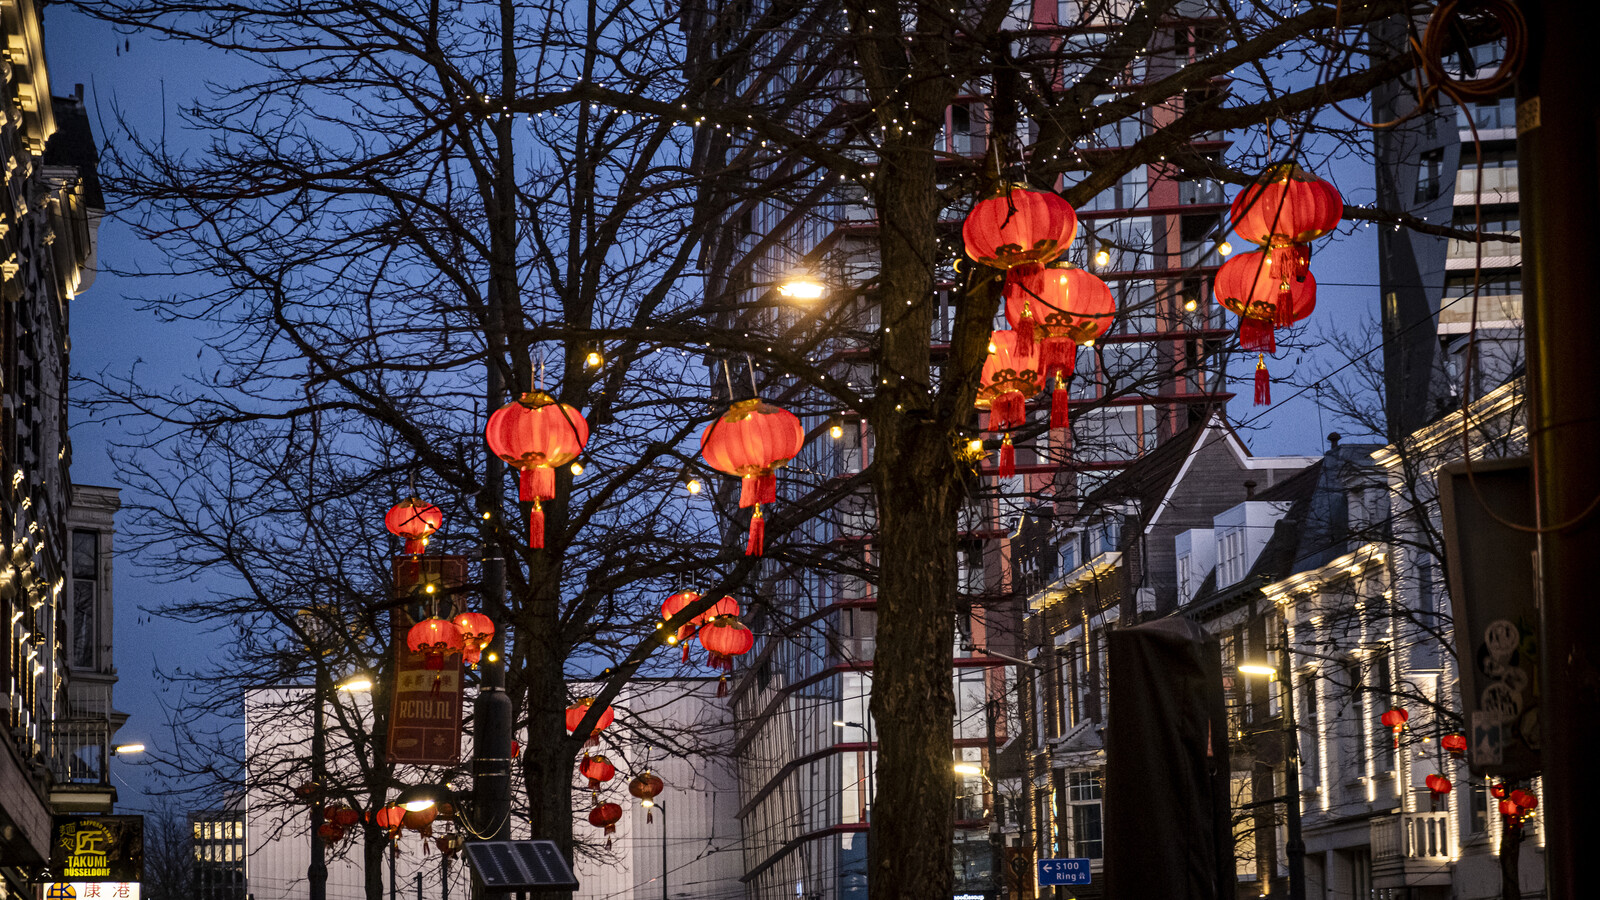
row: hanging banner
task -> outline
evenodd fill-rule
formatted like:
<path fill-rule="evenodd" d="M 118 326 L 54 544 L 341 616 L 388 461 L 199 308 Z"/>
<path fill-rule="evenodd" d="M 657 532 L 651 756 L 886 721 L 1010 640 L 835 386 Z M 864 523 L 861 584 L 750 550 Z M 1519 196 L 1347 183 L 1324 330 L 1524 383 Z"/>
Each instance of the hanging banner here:
<path fill-rule="evenodd" d="M 47 878 L 52 881 L 85 882 L 135 882 L 143 879 L 143 817 L 139 815 L 97 815 L 93 816 L 55 816 L 53 825 L 50 865 Z"/>
<path fill-rule="evenodd" d="M 464 606 L 458 594 L 467 583 L 467 559 L 459 556 L 399 556 L 394 561 L 397 606 L 391 612 L 395 663 L 395 680 L 391 698 L 387 753 L 393 762 L 432 765 L 454 765 L 460 760 L 463 701 L 462 656 L 458 652 L 435 662 L 438 668 L 430 668 L 426 654 L 411 652 L 405 638 L 413 624 L 432 615 L 448 619 Z"/>

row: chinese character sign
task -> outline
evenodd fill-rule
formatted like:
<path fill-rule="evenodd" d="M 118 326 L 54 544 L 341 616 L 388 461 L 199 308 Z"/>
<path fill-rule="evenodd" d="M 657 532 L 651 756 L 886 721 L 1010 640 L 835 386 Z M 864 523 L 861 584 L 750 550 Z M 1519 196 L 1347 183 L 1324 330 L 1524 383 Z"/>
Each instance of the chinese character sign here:
<path fill-rule="evenodd" d="M 143 849 L 142 815 L 108 815 L 104 816 L 59 816 L 55 818 L 51 847 L 50 878 L 90 883 L 107 882 L 135 882 L 142 879 Z M 118 895 L 102 893 L 102 896 L 114 897 Z M 80 892 L 75 897 L 86 896 Z"/>

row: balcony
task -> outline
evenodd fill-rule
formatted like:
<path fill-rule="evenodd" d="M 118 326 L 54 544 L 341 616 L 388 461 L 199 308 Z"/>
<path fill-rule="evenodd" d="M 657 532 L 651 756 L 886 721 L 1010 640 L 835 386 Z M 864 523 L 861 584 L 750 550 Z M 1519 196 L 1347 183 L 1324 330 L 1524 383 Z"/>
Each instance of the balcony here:
<path fill-rule="evenodd" d="M 1449 812 L 1445 811 L 1433 812 L 1410 812 L 1377 817 L 1370 821 L 1370 844 L 1372 856 L 1373 888 L 1378 889 L 1451 885 Z"/>
<path fill-rule="evenodd" d="M 116 793 L 110 782 L 109 764 L 114 724 L 106 719 L 59 720 L 52 726 L 50 736 L 49 768 L 52 776 L 51 801 L 59 812 L 109 813 L 116 798 Z"/>

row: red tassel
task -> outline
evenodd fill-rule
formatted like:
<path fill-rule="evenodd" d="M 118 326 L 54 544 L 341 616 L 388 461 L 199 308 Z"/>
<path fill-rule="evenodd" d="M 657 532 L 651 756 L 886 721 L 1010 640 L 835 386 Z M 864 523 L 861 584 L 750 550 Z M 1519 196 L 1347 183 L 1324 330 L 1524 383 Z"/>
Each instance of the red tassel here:
<path fill-rule="evenodd" d="M 1025 421 L 1025 401 L 1021 393 L 1016 391 L 1007 391 L 994 398 L 991 403 L 991 414 L 989 426 L 991 430 L 1002 431 L 1020 427 Z"/>
<path fill-rule="evenodd" d="M 531 502 L 535 500 L 551 499 L 555 498 L 555 474 L 552 468 L 545 466 L 536 466 L 520 470 L 519 481 L 519 500 L 523 502 Z"/>
<path fill-rule="evenodd" d="M 536 492 L 534 470 L 525 468 L 519 470 L 519 502 L 531 502 L 536 499 Z"/>
<path fill-rule="evenodd" d="M 1056 386 L 1052 393 L 1050 428 L 1055 429 L 1064 429 L 1069 427 L 1069 393 L 1066 388 L 1064 381 L 1058 376 L 1056 380 Z"/>
<path fill-rule="evenodd" d="M 403 552 L 406 554 L 418 555 L 425 552 L 426 544 L 426 540 L 416 539 L 409 539 L 405 541 Z"/>
<path fill-rule="evenodd" d="M 1025 358 L 1034 355 L 1036 348 L 1036 322 L 1028 303 L 1025 299 L 1022 313 L 1017 324 L 1015 331 L 1017 335 L 1014 352 L 1018 357 Z"/>
<path fill-rule="evenodd" d="M 1046 376 L 1070 376 L 1075 371 L 1076 345 L 1074 341 L 1068 338 L 1046 336 L 1042 344 L 1040 370 Z"/>
<path fill-rule="evenodd" d="M 1257 367 L 1255 371 L 1255 385 L 1254 406 L 1271 405 L 1270 382 L 1270 376 L 1264 362 L 1264 357 L 1259 357 Z"/>
<path fill-rule="evenodd" d="M 1243 317 L 1240 321 L 1239 332 L 1241 349 L 1275 353 L 1276 349 L 1274 329 L 1271 322 L 1250 317 Z"/>
<path fill-rule="evenodd" d="M 528 546 L 533 549 L 543 549 L 545 545 L 545 519 L 540 502 L 536 499 L 529 514 L 529 541 Z"/>
<path fill-rule="evenodd" d="M 739 507 L 743 508 L 755 505 L 758 501 L 756 498 L 758 493 L 757 476 L 747 475 L 742 477 Z"/>
<path fill-rule="evenodd" d="M 723 698 L 728 696 L 727 676 L 721 676 L 719 680 L 716 696 L 720 698 Z"/>
<path fill-rule="evenodd" d="M 768 471 L 757 478 L 757 495 L 755 503 L 774 503 L 776 499 L 776 474 L 772 471 Z"/>
<path fill-rule="evenodd" d="M 764 518 L 758 503 L 750 521 L 749 536 L 745 555 L 754 556 L 762 556 L 764 549 Z"/>
<path fill-rule="evenodd" d="M 649 824 L 653 823 L 653 809 L 647 809 L 647 817 L 646 821 L 648 825 Z"/>
<path fill-rule="evenodd" d="M 999 457 L 998 475 L 1002 478 L 1010 477 L 1015 474 L 1015 453 L 1009 432 L 1004 436 L 1000 450 Z"/>
<path fill-rule="evenodd" d="M 690 661 L 690 649 L 689 645 L 686 641 L 682 643 L 682 662 L 687 665 Z"/>

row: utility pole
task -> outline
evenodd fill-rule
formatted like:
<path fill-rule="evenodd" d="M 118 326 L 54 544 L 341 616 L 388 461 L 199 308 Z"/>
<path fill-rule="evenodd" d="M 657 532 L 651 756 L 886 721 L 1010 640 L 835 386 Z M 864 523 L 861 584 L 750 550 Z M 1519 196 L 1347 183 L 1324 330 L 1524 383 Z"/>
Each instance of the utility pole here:
<path fill-rule="evenodd" d="M 991 793 L 992 811 L 989 833 L 991 856 L 991 874 L 998 897 L 1002 890 L 1003 836 L 1004 816 L 995 768 L 998 759 L 996 729 L 997 725 L 997 700 L 991 698 L 985 703 L 988 761 L 986 768 L 988 773 L 987 782 Z"/>
<path fill-rule="evenodd" d="M 326 776 L 325 765 L 326 747 L 324 699 L 326 676 L 322 647 L 315 647 L 314 652 L 313 703 L 313 730 L 311 738 L 312 774 L 313 793 L 311 797 L 312 804 L 309 812 L 311 851 L 307 874 L 310 900 L 326 900 L 326 882 L 328 872 L 325 859 L 325 847 L 321 832 L 322 816 L 326 807 Z"/>
<path fill-rule="evenodd" d="M 1279 617 L 1279 680 L 1283 687 L 1283 707 L 1285 751 L 1285 800 L 1287 833 L 1286 850 L 1288 866 L 1290 900 L 1306 900 L 1305 857 L 1306 851 L 1301 824 L 1301 785 L 1299 768 L 1298 737 L 1293 686 L 1294 668 L 1292 664 L 1287 625 L 1289 610 L 1285 609 Z"/>
<path fill-rule="evenodd" d="M 1600 304 L 1594 303 L 1591 229 L 1600 200 L 1599 148 L 1596 97 L 1600 95 L 1600 68 L 1593 63 L 1593 43 L 1586 30 L 1572 27 L 1587 8 L 1571 1 L 1525 0 L 1517 5 L 1527 19 L 1528 44 L 1516 89 L 1526 345 L 1529 401 L 1528 429 L 1533 459 L 1539 563 L 1541 706 L 1537 713 L 1542 733 L 1547 897 L 1572 900 L 1593 884 L 1592 863 L 1581 861 L 1583 822 L 1600 801 L 1600 780 L 1592 778 L 1592 749 L 1600 740 L 1600 719 L 1593 715 L 1600 678 L 1600 607 L 1593 602 L 1593 561 L 1600 557 L 1600 517 L 1593 502 L 1600 496 L 1600 468 L 1594 464 L 1593 448 L 1600 444 L 1600 397 L 1591 386 L 1596 335 L 1600 333 Z"/>

